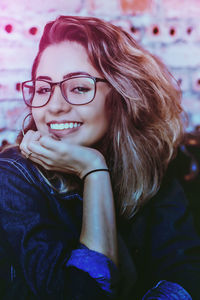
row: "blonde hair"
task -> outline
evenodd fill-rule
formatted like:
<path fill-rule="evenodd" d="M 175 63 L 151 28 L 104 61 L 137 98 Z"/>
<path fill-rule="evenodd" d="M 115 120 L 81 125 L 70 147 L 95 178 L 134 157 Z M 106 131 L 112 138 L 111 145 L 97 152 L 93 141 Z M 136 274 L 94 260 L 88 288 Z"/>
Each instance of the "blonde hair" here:
<path fill-rule="evenodd" d="M 110 118 L 110 127 L 104 139 L 102 150 L 110 170 L 114 195 L 120 213 L 129 218 L 133 216 L 139 208 L 158 191 L 164 174 L 170 161 L 173 157 L 176 149 L 182 137 L 183 129 L 183 124 L 181 116 L 182 110 L 180 103 L 181 93 L 175 81 L 160 60 L 145 50 L 124 30 L 110 23 L 96 18 L 86 17 L 61 16 L 46 25 L 40 42 L 39 49 L 32 68 L 32 78 L 34 79 L 41 54 L 49 45 L 59 43 L 66 40 L 78 42 L 84 46 L 92 64 L 99 73 L 110 83 L 111 89 L 106 102 L 107 108 Z M 31 128 L 36 129 L 33 118 L 26 130 Z M 59 175 L 60 181 L 64 182 L 61 175 Z M 62 191 L 67 189 L 65 183 Z"/>

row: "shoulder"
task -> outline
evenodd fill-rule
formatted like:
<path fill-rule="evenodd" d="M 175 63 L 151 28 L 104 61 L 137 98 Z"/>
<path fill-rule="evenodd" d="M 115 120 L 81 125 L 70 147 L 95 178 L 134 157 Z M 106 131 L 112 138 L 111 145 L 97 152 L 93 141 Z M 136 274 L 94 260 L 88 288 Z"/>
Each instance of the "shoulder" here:
<path fill-rule="evenodd" d="M 170 239 L 178 239 L 178 236 L 184 234 L 188 236 L 195 235 L 195 240 L 197 239 L 196 232 L 193 222 L 193 217 L 190 208 L 189 203 L 185 195 L 182 187 L 178 181 L 174 178 L 170 177 L 165 178 L 160 189 L 154 197 L 143 207 L 139 211 L 128 223 L 129 225 L 129 229 L 131 233 L 130 237 L 135 239 L 139 244 L 145 246 L 146 241 L 146 237 L 152 246 L 150 247 L 157 247 L 159 243 L 166 241 Z M 126 225 L 126 227 L 124 227 L 128 230 Z"/>
<path fill-rule="evenodd" d="M 179 205 L 186 206 L 188 205 L 188 201 L 186 197 L 182 186 L 178 179 L 174 177 L 165 177 L 160 188 L 158 192 L 149 202 L 150 206 L 157 206 L 155 207 L 170 205 Z"/>
<path fill-rule="evenodd" d="M 22 164 L 29 165 L 30 160 L 26 159 L 21 153 L 18 145 L 16 144 L 17 145 L 10 146 L 3 149 L 0 153 L 0 161 L 3 162 L 21 162 Z"/>
<path fill-rule="evenodd" d="M 194 231 L 193 222 L 193 217 L 189 202 L 180 183 L 176 178 L 170 177 L 165 177 L 159 191 L 149 202 L 146 207 L 148 214 L 148 222 L 150 226 L 153 230 L 162 234 L 162 231 L 165 232 L 165 238 L 169 234 L 178 234 L 178 231 L 184 231 L 184 227 L 188 234 L 189 230 Z"/>
<path fill-rule="evenodd" d="M 0 153 L 0 174 L 1 180 L 8 178 L 11 176 L 17 177 L 18 179 L 21 178 L 25 179 L 28 182 L 32 184 L 38 182 L 42 183 L 44 180 L 37 168 L 31 161 L 23 157 L 21 154 L 18 146 L 15 146 L 7 148 L 1 152 Z"/>

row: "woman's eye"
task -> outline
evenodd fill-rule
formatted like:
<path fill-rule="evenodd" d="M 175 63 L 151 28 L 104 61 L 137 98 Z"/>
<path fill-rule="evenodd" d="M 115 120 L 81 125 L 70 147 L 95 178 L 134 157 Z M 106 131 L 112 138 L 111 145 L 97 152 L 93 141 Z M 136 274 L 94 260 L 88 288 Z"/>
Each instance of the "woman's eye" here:
<path fill-rule="evenodd" d="M 72 89 L 72 92 L 77 93 L 85 93 L 89 91 L 90 91 L 90 89 L 86 87 L 76 87 Z"/>
<path fill-rule="evenodd" d="M 36 91 L 37 94 L 42 94 L 49 93 L 51 91 L 50 88 L 38 88 Z"/>

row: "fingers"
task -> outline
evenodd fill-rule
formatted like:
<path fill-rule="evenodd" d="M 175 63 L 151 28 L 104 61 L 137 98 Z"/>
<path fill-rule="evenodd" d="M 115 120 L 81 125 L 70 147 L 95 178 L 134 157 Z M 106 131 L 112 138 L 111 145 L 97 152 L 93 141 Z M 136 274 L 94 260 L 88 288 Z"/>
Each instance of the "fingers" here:
<path fill-rule="evenodd" d="M 65 141 L 58 139 L 53 138 L 55 137 L 49 136 L 42 136 L 39 141 L 40 145 L 47 150 L 48 150 L 54 154 L 56 154 L 55 155 L 59 153 L 59 156 L 66 156 L 66 153 L 71 152 L 73 147 L 73 151 L 75 151 L 76 146 L 74 145 L 69 144 L 65 139 Z"/>
<path fill-rule="evenodd" d="M 31 141 L 29 144 L 28 148 L 31 153 L 32 151 L 32 157 L 36 157 L 41 159 L 48 158 L 53 158 L 54 154 L 54 152 L 43 146 L 40 142 L 40 140 L 38 141 Z"/>
<path fill-rule="evenodd" d="M 58 148 L 60 151 L 60 147 L 58 145 L 59 140 L 54 138 L 51 136 L 41 136 L 41 134 L 37 131 L 35 131 L 29 130 L 25 135 L 20 145 L 20 149 L 23 156 L 24 155 L 27 159 L 31 159 L 34 163 L 35 162 L 48 169 L 52 168 L 54 161 L 56 159 L 56 155 Z"/>
<path fill-rule="evenodd" d="M 41 136 L 41 134 L 37 131 L 35 131 L 29 130 L 25 135 L 20 145 L 19 146 L 22 154 L 27 158 L 31 157 L 30 156 L 30 152 L 32 152 L 33 151 L 29 148 L 31 142 L 35 142 L 39 141 L 39 140 Z"/>
<path fill-rule="evenodd" d="M 39 141 L 41 145 L 47 149 L 52 150 L 53 150 L 57 149 L 58 145 L 58 142 L 61 140 L 57 139 L 56 139 L 52 136 L 42 136 Z"/>
<path fill-rule="evenodd" d="M 40 156 L 39 158 L 36 154 L 30 153 L 32 154 L 28 157 L 32 160 L 31 161 L 41 166 L 47 170 L 53 170 L 53 167 L 52 166 L 48 164 L 48 159 L 47 162 L 45 158 L 40 159 L 42 158 Z"/>
<path fill-rule="evenodd" d="M 29 130 L 25 135 L 23 138 L 23 139 L 20 145 L 20 149 L 26 151 L 28 150 L 28 146 L 31 141 L 38 141 L 40 139 L 41 135 L 38 131 Z"/>

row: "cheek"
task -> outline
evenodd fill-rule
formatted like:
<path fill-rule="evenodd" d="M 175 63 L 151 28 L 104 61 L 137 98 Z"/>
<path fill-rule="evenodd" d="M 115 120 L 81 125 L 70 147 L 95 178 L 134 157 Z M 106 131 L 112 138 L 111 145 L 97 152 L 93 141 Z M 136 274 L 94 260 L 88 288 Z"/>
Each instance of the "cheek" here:
<path fill-rule="evenodd" d="M 95 128 L 96 131 L 103 135 L 107 132 L 109 124 L 108 112 L 105 109 L 105 107 L 99 107 L 96 113 L 93 117 L 93 124 Z"/>
<path fill-rule="evenodd" d="M 42 119 L 42 117 L 44 114 L 43 110 L 41 109 L 43 108 L 38 108 L 40 109 L 32 109 L 32 112 L 33 118 L 38 120 Z"/>
<path fill-rule="evenodd" d="M 32 110 L 32 115 L 37 128 L 39 128 L 43 123 L 43 117 L 44 115 L 42 111 L 40 110 Z"/>
<path fill-rule="evenodd" d="M 99 103 L 94 101 L 93 106 L 91 106 L 88 110 L 85 116 L 86 117 L 88 122 L 95 124 L 93 125 L 97 124 L 101 126 L 101 127 L 106 125 L 104 124 L 107 123 L 107 112 L 105 108 L 105 103 L 100 103 L 101 99 L 99 99 Z"/>

